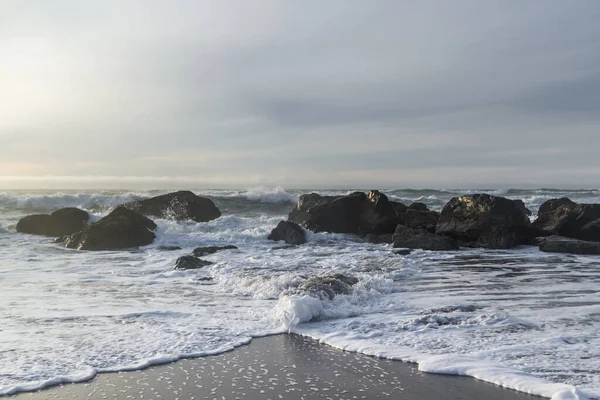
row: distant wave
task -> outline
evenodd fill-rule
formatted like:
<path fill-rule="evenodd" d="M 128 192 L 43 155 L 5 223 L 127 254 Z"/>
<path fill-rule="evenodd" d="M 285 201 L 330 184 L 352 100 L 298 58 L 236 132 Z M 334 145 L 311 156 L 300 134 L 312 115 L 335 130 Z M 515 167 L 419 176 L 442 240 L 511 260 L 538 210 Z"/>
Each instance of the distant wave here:
<path fill-rule="evenodd" d="M 121 204 L 148 196 L 138 193 L 66 193 L 61 192 L 51 193 L 31 193 L 13 194 L 4 192 L 0 194 L 0 207 L 12 209 L 24 210 L 30 212 L 46 212 L 65 207 L 75 207 L 92 211 L 99 212 L 106 211 Z"/>

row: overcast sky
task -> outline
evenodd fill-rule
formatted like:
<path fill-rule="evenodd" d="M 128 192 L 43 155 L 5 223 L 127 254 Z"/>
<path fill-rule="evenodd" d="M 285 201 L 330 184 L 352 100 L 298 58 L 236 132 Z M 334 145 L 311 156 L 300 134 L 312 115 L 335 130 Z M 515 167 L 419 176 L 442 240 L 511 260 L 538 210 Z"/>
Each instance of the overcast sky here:
<path fill-rule="evenodd" d="M 250 187 L 254 186 L 313 187 L 345 187 L 600 186 L 600 0 L 399 1 L 329 0 L 151 1 L 59 1 L 0 0 L 0 187 Z"/>

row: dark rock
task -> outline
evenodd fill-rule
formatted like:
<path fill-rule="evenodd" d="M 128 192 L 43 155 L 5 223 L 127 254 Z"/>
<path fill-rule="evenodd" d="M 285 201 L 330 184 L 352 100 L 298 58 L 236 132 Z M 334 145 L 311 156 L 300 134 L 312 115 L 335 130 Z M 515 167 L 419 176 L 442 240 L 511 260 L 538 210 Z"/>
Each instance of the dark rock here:
<path fill-rule="evenodd" d="M 449 236 L 455 239 L 465 246 L 482 247 L 486 248 L 499 249 L 511 248 L 521 244 L 529 243 L 532 238 L 537 236 L 521 205 L 514 201 L 501 197 L 492 196 L 487 194 L 476 194 L 452 198 L 444 207 L 440 214 L 436 229 L 436 234 Z"/>
<path fill-rule="evenodd" d="M 522 200 L 518 199 L 516 200 L 512 200 L 516 203 L 517 207 L 521 209 L 525 215 L 529 217 L 530 216 L 532 215 L 532 212 L 527 208 Z"/>
<path fill-rule="evenodd" d="M 199 247 L 193 250 L 192 253 L 194 256 L 199 257 L 208 255 L 213 254 L 219 251 L 231 249 L 238 249 L 236 246 L 232 245 L 228 245 L 224 246 L 213 246 Z"/>
<path fill-rule="evenodd" d="M 148 245 L 155 239 L 155 235 L 152 231 L 157 227 L 153 221 L 138 213 L 124 207 L 118 207 L 105 217 L 94 223 L 87 226 L 82 230 L 72 235 L 64 236 L 56 241 L 64 243 L 66 247 L 84 250 L 113 250 Z"/>
<path fill-rule="evenodd" d="M 566 198 L 548 200 L 541 205 L 538 214 L 538 218 L 533 222 L 533 226 L 541 230 L 548 235 L 556 235 L 590 241 L 600 241 L 600 204 L 578 204 Z"/>
<path fill-rule="evenodd" d="M 404 225 L 414 229 L 424 229 L 434 234 L 439 217 L 439 213 L 432 211 L 422 211 L 414 209 L 409 208 L 401 217 L 402 225 Z"/>
<path fill-rule="evenodd" d="M 204 260 L 192 255 L 184 255 L 186 256 L 179 257 L 176 261 L 174 268 L 176 270 L 181 270 L 198 269 L 213 264 L 212 262 Z"/>
<path fill-rule="evenodd" d="M 392 238 L 393 234 L 375 234 L 371 233 L 367 235 L 366 235 L 364 239 L 364 241 L 369 243 L 376 244 L 380 244 L 385 243 L 390 244 L 393 242 Z"/>
<path fill-rule="evenodd" d="M 55 237 L 59 237 L 72 234 L 83 229 L 89 220 L 89 215 L 87 212 L 77 208 L 64 208 L 56 211 L 49 215 L 45 214 L 30 215 L 23 218 L 18 222 L 16 228 L 17 232 L 40 235 Z"/>
<path fill-rule="evenodd" d="M 201 281 L 206 281 L 208 282 L 213 281 L 213 278 L 211 277 L 201 277 L 196 280 Z"/>
<path fill-rule="evenodd" d="M 415 229 L 401 225 L 398 225 L 393 236 L 393 247 L 398 248 L 418 249 L 439 251 L 450 250 L 458 250 L 459 246 L 455 240 L 451 238 L 437 235 L 423 229 Z"/>
<path fill-rule="evenodd" d="M 405 213 L 408 209 L 408 207 L 404 204 L 398 201 L 390 201 L 390 202 L 394 209 L 396 213 L 397 214 L 401 214 Z"/>
<path fill-rule="evenodd" d="M 394 254 L 399 255 L 408 255 L 413 252 L 414 249 L 402 249 L 394 251 Z"/>
<path fill-rule="evenodd" d="M 157 250 L 166 251 L 170 251 L 179 250 L 183 249 L 179 246 L 163 245 L 157 247 Z"/>
<path fill-rule="evenodd" d="M 392 233 L 399 222 L 399 218 L 395 203 L 389 201 L 385 195 L 377 191 L 371 191 L 368 195 L 362 192 L 356 192 L 342 197 L 321 196 L 313 193 L 301 196 L 297 206 L 290 214 L 288 219 L 313 231 L 318 232 L 349 233 L 363 235 L 370 233 Z"/>
<path fill-rule="evenodd" d="M 124 204 L 124 206 L 145 215 L 156 216 L 156 217 L 177 220 L 191 220 L 197 222 L 207 222 L 219 218 L 222 214 L 212 201 L 212 200 L 198 196 L 190 191 L 179 191 L 143 200 L 139 200 Z"/>
<path fill-rule="evenodd" d="M 600 242 L 593 242 L 557 236 L 551 236 L 544 239 L 539 247 L 542 252 L 559 253 L 584 254 L 589 255 L 600 255 Z"/>
<path fill-rule="evenodd" d="M 338 273 L 328 275 L 315 277 L 310 279 L 305 283 L 298 287 L 299 292 L 307 292 L 323 300 L 330 300 L 339 294 L 350 294 L 352 286 L 358 283 L 358 279 L 354 277 L 345 275 Z"/>
<path fill-rule="evenodd" d="M 268 237 L 269 240 L 279 241 L 282 240 L 289 244 L 298 245 L 306 243 L 306 234 L 303 228 L 297 224 L 293 222 L 287 221 L 280 221 L 276 228 L 272 230 L 272 231 Z"/>
<path fill-rule="evenodd" d="M 412 210 L 421 211 L 429 211 L 428 207 L 424 203 L 420 202 L 415 202 L 408 206 L 408 209 Z"/>

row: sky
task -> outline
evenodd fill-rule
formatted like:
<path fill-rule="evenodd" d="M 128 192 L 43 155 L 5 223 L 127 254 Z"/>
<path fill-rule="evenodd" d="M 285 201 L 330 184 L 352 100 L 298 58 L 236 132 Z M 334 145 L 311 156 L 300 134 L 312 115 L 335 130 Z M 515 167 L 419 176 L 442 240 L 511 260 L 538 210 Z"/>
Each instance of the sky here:
<path fill-rule="evenodd" d="M 384 0 L 236 0 L 203 1 L 153 0 L 54 1 L 0 0 L 0 188 L 235 188 L 280 186 L 288 188 L 557 187 L 600 187 L 600 2 L 596 0 L 426 0 L 422 1 Z"/>

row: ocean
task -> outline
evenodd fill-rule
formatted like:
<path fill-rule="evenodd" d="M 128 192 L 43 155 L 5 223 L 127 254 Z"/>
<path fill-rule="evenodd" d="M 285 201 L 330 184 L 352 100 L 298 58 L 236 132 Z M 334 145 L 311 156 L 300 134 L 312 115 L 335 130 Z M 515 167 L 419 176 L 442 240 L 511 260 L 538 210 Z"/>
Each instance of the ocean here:
<path fill-rule="evenodd" d="M 90 252 L 67 249 L 53 242 L 52 238 L 15 233 L 16 221 L 28 214 L 47 212 L 63 207 L 77 207 L 89 211 L 95 221 L 120 204 L 169 192 L 163 191 L 0 191 L 0 395 L 35 390 L 53 384 L 88 380 L 100 372 L 130 370 L 184 358 L 220 353 L 248 343 L 252 338 L 286 332 L 302 334 L 347 351 L 418 363 L 422 371 L 471 376 L 510 388 L 555 399 L 600 398 L 600 257 L 543 253 L 533 246 L 506 250 L 467 249 L 455 252 L 415 251 L 408 255 L 396 255 L 390 245 L 368 244 L 351 235 L 308 232 L 308 244 L 290 248 L 266 239 L 270 232 L 289 213 L 302 193 L 341 195 L 355 191 L 260 189 L 242 190 L 194 190 L 196 194 L 211 198 L 224 215 L 208 223 L 180 222 L 152 218 L 158 225 L 156 241 L 151 245 L 132 250 Z M 449 199 L 460 194 L 487 193 L 524 201 L 535 217 L 538 208 L 546 199 L 564 197 L 583 203 L 600 203 L 600 191 L 547 189 L 529 190 L 405 190 L 381 189 L 391 199 L 406 203 L 423 202 L 438 212 Z M 351 293 L 323 301 L 293 290 L 311 277 L 339 272 L 359 278 Z M 239 247 L 202 257 L 215 263 L 199 270 L 172 270 L 176 259 L 200 246 L 230 244 Z M 181 246 L 181 250 L 165 251 L 160 246 Z"/>

